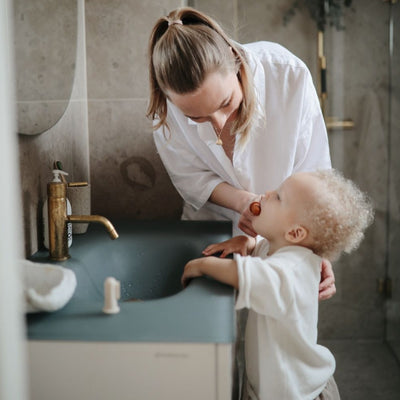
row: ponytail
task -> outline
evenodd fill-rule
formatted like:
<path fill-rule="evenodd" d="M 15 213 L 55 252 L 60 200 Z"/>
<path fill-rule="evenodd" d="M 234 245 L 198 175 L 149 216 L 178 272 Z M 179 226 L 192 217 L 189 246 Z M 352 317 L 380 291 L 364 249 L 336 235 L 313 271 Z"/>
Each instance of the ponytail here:
<path fill-rule="evenodd" d="M 255 114 L 256 102 L 252 76 L 244 52 L 225 33 L 219 25 L 211 18 L 193 8 L 185 7 L 173 11 L 166 17 L 159 18 L 152 31 L 149 42 L 149 59 L 150 101 L 147 112 L 148 118 L 159 121 L 152 128 L 157 129 L 163 126 L 168 128 L 167 119 L 167 98 L 165 92 L 169 90 L 179 94 L 190 93 L 200 88 L 209 73 L 218 72 L 226 73 L 232 71 L 236 72 L 243 91 L 243 101 L 239 108 L 236 119 L 232 127 L 232 133 L 240 133 L 240 143 L 245 142 L 250 129 L 252 118 Z"/>

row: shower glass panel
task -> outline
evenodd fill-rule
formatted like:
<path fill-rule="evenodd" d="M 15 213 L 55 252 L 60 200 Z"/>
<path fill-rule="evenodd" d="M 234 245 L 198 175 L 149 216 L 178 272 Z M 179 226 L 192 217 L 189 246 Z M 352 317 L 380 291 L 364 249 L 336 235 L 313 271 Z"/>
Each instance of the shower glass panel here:
<path fill-rule="evenodd" d="M 330 118 L 355 121 L 352 129 L 329 129 L 329 136 L 333 166 L 341 170 L 369 193 L 375 204 L 375 220 L 359 250 L 353 255 L 341 259 L 335 267 L 338 280 L 338 296 L 342 296 L 338 305 L 338 314 L 342 315 L 341 325 L 345 327 L 339 336 L 346 337 L 346 332 L 353 338 L 380 340 L 387 342 L 400 360 L 400 160 L 398 156 L 400 144 L 400 4 L 396 1 L 368 0 L 363 1 L 353 0 L 351 8 L 345 11 L 343 21 L 344 29 L 339 31 L 331 27 L 325 29 L 325 47 L 327 62 L 328 93 L 325 116 Z M 323 303 L 322 308 L 331 309 Z"/>
<path fill-rule="evenodd" d="M 400 361 L 400 253 L 399 249 L 400 239 L 400 159 L 399 155 L 400 143 L 400 3 L 388 5 L 389 22 L 388 33 L 388 37 L 389 47 L 388 51 L 389 65 L 389 115 L 388 132 L 390 147 L 389 199 L 389 206 L 390 210 L 389 214 L 388 223 L 389 240 L 388 247 L 388 271 L 387 275 L 390 280 L 391 293 L 386 305 L 386 338 Z"/>

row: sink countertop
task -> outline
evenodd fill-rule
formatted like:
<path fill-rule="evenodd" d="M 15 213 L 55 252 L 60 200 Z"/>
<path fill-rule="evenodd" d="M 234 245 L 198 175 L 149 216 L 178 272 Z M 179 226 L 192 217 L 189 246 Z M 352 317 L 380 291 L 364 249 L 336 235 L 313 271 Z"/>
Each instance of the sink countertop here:
<path fill-rule="evenodd" d="M 113 222 L 121 237 L 113 242 L 103 226 L 98 224 L 90 224 L 87 234 L 74 236 L 70 252 L 71 258 L 66 261 L 54 263 L 71 269 L 75 272 L 78 284 L 73 297 L 65 307 L 55 312 L 27 314 L 28 339 L 34 340 L 93 341 L 203 343 L 232 343 L 235 339 L 235 315 L 234 306 L 235 292 L 232 288 L 207 278 L 199 278 L 192 280 L 187 288 L 165 297 L 141 301 L 119 301 L 120 310 L 118 314 L 107 315 L 102 312 L 103 304 L 103 288 L 101 283 L 104 278 L 104 271 L 97 272 L 98 265 L 92 265 L 90 253 L 96 254 L 97 248 L 102 248 L 106 255 L 119 240 L 119 246 L 131 246 L 132 269 L 149 261 L 149 257 L 153 254 L 155 262 L 161 264 L 174 250 L 170 243 L 181 243 L 187 253 L 176 268 L 179 276 L 187 260 L 201 256 L 201 251 L 209 244 L 225 240 L 231 237 L 231 224 L 227 222 L 203 221 L 134 221 Z M 52 263 L 48 258 L 48 251 L 40 251 L 31 257 L 31 261 Z M 115 271 L 118 276 L 118 265 L 111 265 L 110 277 Z M 142 248 L 135 248 L 136 243 L 142 243 Z M 118 264 L 118 259 L 112 259 L 112 264 Z"/>

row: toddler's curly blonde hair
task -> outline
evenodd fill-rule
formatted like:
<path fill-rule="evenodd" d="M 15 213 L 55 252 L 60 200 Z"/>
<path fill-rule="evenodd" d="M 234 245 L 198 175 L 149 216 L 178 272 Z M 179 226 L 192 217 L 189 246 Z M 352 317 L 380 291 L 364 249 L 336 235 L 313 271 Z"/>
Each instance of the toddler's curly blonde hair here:
<path fill-rule="evenodd" d="M 372 223 L 374 216 L 374 212 L 372 203 L 368 196 L 359 189 L 354 182 L 344 177 L 341 173 L 333 169 L 331 170 L 322 170 L 309 173 L 313 176 L 318 179 L 320 184 L 312 199 L 312 203 L 307 206 L 304 211 L 307 223 L 306 226 L 309 231 L 312 242 L 311 249 L 318 255 L 333 261 L 337 259 L 342 252 L 349 253 L 358 247 L 364 237 L 364 232 L 368 226 Z"/>

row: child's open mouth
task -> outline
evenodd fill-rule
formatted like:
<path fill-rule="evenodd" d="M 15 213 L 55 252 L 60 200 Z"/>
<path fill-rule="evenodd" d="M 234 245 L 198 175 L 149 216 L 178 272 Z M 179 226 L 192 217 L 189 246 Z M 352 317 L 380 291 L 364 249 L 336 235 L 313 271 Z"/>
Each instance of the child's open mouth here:
<path fill-rule="evenodd" d="M 249 207 L 251 213 L 255 216 L 256 216 L 260 215 L 261 211 L 261 206 L 260 202 L 256 201 L 257 202 L 252 202 Z"/>

